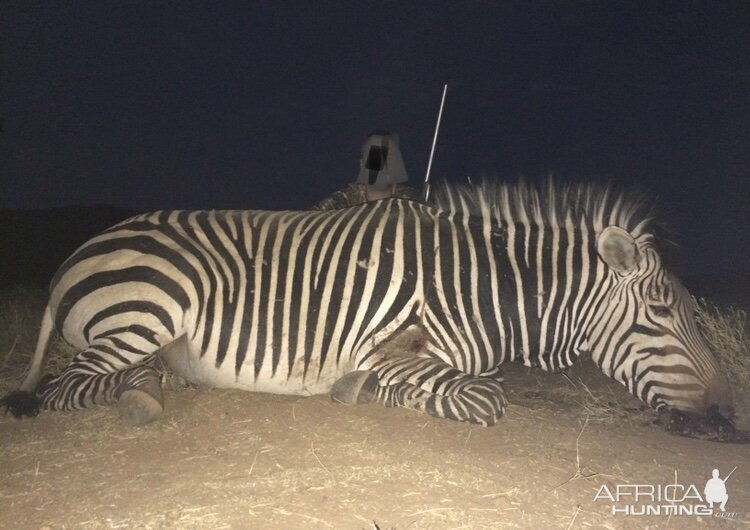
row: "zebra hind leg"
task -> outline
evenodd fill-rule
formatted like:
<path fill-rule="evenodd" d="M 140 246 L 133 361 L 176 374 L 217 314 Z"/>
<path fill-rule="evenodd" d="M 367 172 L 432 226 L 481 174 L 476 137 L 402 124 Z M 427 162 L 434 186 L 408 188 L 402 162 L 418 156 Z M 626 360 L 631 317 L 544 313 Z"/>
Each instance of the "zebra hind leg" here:
<path fill-rule="evenodd" d="M 116 405 L 121 418 L 128 426 L 135 426 L 149 423 L 157 419 L 163 413 L 163 397 L 161 385 L 161 378 L 158 372 L 150 367 L 144 366 L 129 370 L 138 372 L 132 373 L 126 382 L 121 383 L 118 389 L 119 394 Z"/>
<path fill-rule="evenodd" d="M 503 416 L 507 407 L 507 400 L 499 378 L 492 376 L 473 376 L 460 371 L 436 359 L 420 357 L 389 357 L 375 363 L 369 369 L 349 373 L 335 383 L 331 393 L 334 400 L 350 404 L 360 404 L 375 401 L 387 407 L 405 407 L 421 411 L 438 418 L 445 418 L 488 426 L 493 425 Z"/>
<path fill-rule="evenodd" d="M 134 347 L 121 340 L 116 340 L 109 337 L 90 346 L 76 356 L 60 375 L 41 383 L 37 388 L 34 396 L 39 402 L 39 408 L 47 410 L 76 410 L 98 405 L 116 405 L 121 416 L 125 423 L 132 426 L 147 423 L 156 419 L 163 412 L 163 400 L 159 373 L 151 366 L 153 357 L 149 351 L 135 351 Z"/>
<path fill-rule="evenodd" d="M 163 411 L 163 399 L 159 373 L 153 368 L 145 364 L 114 372 L 93 374 L 84 372 L 73 363 L 66 368 L 60 376 L 52 378 L 37 389 L 35 397 L 39 402 L 39 407 L 43 409 L 68 411 L 86 408 L 96 405 L 110 405 L 115 404 L 122 419 L 129 426 L 141 425 L 157 419 Z"/>
<path fill-rule="evenodd" d="M 58 410 L 72 410 L 84 408 L 94 405 L 105 405 L 115 403 L 122 419 L 128 426 L 136 426 L 151 422 L 158 418 L 163 411 L 163 399 L 159 374 L 153 368 L 146 366 L 139 366 L 131 369 L 110 374 L 99 374 L 91 376 L 68 376 L 64 374 L 58 377 L 47 376 L 41 383 L 36 393 L 19 390 L 11 392 L 0 400 L 0 407 L 5 407 L 7 412 L 18 419 L 37 416 L 41 409 Z M 63 401 L 59 399 L 62 389 L 67 386 L 75 394 L 77 386 L 80 392 Z"/>

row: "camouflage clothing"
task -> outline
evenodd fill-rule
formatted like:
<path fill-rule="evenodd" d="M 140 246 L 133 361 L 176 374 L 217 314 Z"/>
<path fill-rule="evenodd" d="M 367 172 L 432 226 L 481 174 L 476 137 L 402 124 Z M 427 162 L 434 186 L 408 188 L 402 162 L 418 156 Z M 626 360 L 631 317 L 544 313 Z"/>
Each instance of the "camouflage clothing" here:
<path fill-rule="evenodd" d="M 332 210 L 346 208 L 367 202 L 366 195 L 366 185 L 362 184 L 352 183 L 343 189 L 336 192 L 331 196 L 317 203 L 313 208 L 315 210 Z M 422 200 L 422 195 L 421 191 L 406 185 L 397 184 L 392 197 L 414 200 Z"/>

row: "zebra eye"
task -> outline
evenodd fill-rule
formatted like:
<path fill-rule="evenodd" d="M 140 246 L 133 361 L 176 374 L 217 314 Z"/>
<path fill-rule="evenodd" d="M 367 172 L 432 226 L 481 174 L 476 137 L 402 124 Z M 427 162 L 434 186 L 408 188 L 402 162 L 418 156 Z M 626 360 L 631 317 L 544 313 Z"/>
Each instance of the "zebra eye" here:
<path fill-rule="evenodd" d="M 659 304 L 652 304 L 648 307 L 654 315 L 661 318 L 666 318 L 671 316 L 671 310 L 667 306 Z"/>

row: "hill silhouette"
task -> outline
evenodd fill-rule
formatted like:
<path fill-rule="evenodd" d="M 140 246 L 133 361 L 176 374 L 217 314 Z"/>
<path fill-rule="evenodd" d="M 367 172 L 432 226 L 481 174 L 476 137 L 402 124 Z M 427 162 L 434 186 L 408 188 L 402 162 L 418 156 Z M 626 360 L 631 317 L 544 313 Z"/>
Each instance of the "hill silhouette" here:
<path fill-rule="evenodd" d="M 46 289 L 54 273 L 67 257 L 89 238 L 107 228 L 135 214 L 134 211 L 106 206 L 71 206 L 61 208 L 33 210 L 0 209 L 0 249 L 2 253 L 0 260 L 0 285 L 25 284 L 41 286 Z"/>

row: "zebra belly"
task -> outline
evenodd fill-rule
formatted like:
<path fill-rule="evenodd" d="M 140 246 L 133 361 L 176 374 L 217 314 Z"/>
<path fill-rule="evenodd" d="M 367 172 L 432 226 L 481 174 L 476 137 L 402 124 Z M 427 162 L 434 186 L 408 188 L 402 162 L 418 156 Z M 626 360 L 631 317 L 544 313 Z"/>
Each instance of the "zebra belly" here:
<path fill-rule="evenodd" d="M 298 360 L 292 368 L 290 376 L 286 370 L 279 370 L 273 375 L 270 370 L 269 363 L 263 363 L 263 368 L 256 379 L 254 372 L 254 360 L 250 357 L 246 358 L 243 368 L 238 374 L 235 373 L 234 364 L 226 361 L 217 367 L 213 361 L 215 357 L 209 355 L 201 356 L 199 352 L 195 351 L 183 336 L 160 350 L 160 357 L 171 370 L 191 383 L 216 388 L 230 388 L 267 393 L 297 395 L 312 395 L 328 393 L 335 382 L 350 370 L 347 363 L 340 363 L 337 369 L 336 363 L 328 363 L 318 375 L 318 364 L 313 358 L 308 368 L 308 373 L 304 374 L 302 360 Z"/>

